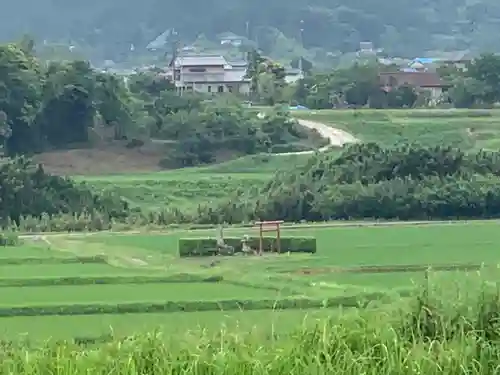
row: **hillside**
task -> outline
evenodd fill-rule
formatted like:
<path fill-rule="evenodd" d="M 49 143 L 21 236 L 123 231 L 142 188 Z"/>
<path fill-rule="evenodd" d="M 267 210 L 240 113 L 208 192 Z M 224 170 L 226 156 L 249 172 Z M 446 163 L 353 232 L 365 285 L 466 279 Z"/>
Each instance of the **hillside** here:
<path fill-rule="evenodd" d="M 90 0 L 85 2 L 53 0 L 24 0 L 3 4 L 0 19 L 0 34 L 5 40 L 19 37 L 22 32 L 32 33 L 38 40 L 77 45 L 81 52 L 102 59 L 124 59 L 127 55 L 144 54 L 146 45 L 167 30 L 175 28 L 184 42 L 191 43 L 201 34 L 208 39 L 218 44 L 217 35 L 228 32 L 251 37 L 267 55 L 271 53 L 286 55 L 293 49 L 295 54 L 300 53 L 300 21 L 303 20 L 303 44 L 312 54 L 323 55 L 327 52 L 352 52 L 358 49 L 360 42 L 369 40 L 392 55 L 416 56 L 427 50 L 462 50 L 468 48 L 476 50 L 498 50 L 496 39 L 500 17 L 500 5 L 495 0 L 481 0 L 473 2 L 462 0 L 425 0 L 388 2 L 384 0 L 331 1 L 309 0 L 305 2 L 276 0 L 271 4 L 262 0 L 246 2 L 240 0 L 229 2 L 223 0 L 182 2 L 149 0 L 142 1 Z M 135 47 L 133 53 L 129 50 L 132 43 Z"/>

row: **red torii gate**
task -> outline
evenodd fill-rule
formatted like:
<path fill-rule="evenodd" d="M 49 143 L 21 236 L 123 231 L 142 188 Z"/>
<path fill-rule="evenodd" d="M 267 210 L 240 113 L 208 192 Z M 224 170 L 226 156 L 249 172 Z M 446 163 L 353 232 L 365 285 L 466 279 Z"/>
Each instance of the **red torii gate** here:
<path fill-rule="evenodd" d="M 254 223 L 259 227 L 259 255 L 262 255 L 263 251 L 263 232 L 276 232 L 277 242 L 277 252 L 281 254 L 281 238 L 280 225 L 285 221 L 259 221 Z"/>

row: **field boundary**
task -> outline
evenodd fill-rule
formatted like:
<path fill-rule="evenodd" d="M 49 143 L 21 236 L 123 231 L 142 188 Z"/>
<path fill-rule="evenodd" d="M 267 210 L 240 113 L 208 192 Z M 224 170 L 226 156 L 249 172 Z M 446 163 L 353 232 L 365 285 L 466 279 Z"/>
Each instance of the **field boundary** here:
<path fill-rule="evenodd" d="M 284 230 L 325 228 L 362 227 L 412 226 L 437 226 L 461 224 L 460 225 L 494 223 L 500 223 L 500 219 L 466 219 L 462 220 L 449 220 L 407 221 L 347 221 L 343 222 L 339 221 L 310 223 L 293 223 L 289 222 L 281 225 Z M 153 234 L 168 235 L 180 232 L 191 232 L 212 230 L 218 228 L 217 224 L 212 225 L 185 227 L 176 225 L 155 229 L 113 230 L 109 230 L 81 232 L 19 232 L 19 239 L 36 239 L 42 237 L 41 240 L 49 244 L 48 237 L 83 237 L 101 234 L 126 235 L 140 234 Z M 248 224 L 234 224 L 224 227 L 228 230 L 235 230 L 256 227 L 252 222 Z"/>
<path fill-rule="evenodd" d="M 84 256 L 64 257 L 60 257 L 4 257 L 0 258 L 0 266 L 4 266 L 8 265 L 12 266 L 19 265 L 32 265 L 65 264 L 109 264 L 108 256 Z"/>
<path fill-rule="evenodd" d="M 334 273 L 361 273 L 365 274 L 380 273 L 406 273 L 413 272 L 434 271 L 438 272 L 443 271 L 476 271 L 487 268 L 489 267 L 482 264 L 449 264 L 429 265 L 420 265 L 384 265 L 382 266 L 372 265 L 349 267 L 335 267 L 301 268 L 293 270 L 283 271 L 278 272 L 283 273 L 306 275 L 323 274 Z"/>
<path fill-rule="evenodd" d="M 380 292 L 372 292 L 346 296 L 340 296 L 328 298 L 305 298 L 261 299 L 240 299 L 209 301 L 179 301 L 120 303 L 110 304 L 103 303 L 79 304 L 68 304 L 64 305 L 58 304 L 22 306 L 0 306 L 0 319 L 7 317 L 36 316 L 94 315 L 113 314 L 154 313 L 221 311 L 280 310 L 350 307 L 363 308 L 376 301 L 388 303 L 392 301 L 395 294 Z M 402 295 L 397 293 L 398 298 Z"/>
<path fill-rule="evenodd" d="M 218 275 L 210 276 L 181 275 L 159 276 L 140 276 L 134 275 L 132 276 L 83 276 L 61 277 L 45 277 L 17 278 L 0 278 L 0 288 L 5 287 L 36 287 L 49 286 L 53 287 L 62 286 L 97 285 L 112 285 L 135 284 L 171 284 L 202 283 L 216 283 L 223 282 L 224 278 Z"/>

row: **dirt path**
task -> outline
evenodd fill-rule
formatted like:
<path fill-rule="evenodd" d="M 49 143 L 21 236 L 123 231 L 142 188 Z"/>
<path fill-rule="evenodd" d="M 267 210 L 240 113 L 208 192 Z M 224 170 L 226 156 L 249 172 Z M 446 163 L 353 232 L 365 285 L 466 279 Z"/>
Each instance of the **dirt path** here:
<path fill-rule="evenodd" d="M 301 119 L 297 119 L 298 123 L 302 126 L 311 130 L 315 130 L 324 138 L 329 139 L 329 145 L 323 147 L 317 150 L 319 152 L 324 152 L 333 147 L 341 147 L 346 144 L 359 142 L 359 140 L 349 133 L 340 129 L 330 126 L 326 124 L 314 121 Z M 301 152 L 294 152 L 280 153 L 276 155 L 302 155 L 313 154 L 317 151 L 299 151 Z"/>
<path fill-rule="evenodd" d="M 500 223 L 500 220 L 493 220 L 460 220 L 426 221 L 347 221 L 307 223 L 303 224 L 296 223 L 290 223 L 282 225 L 282 230 L 298 230 L 327 228 L 349 228 L 372 227 L 409 227 L 438 226 L 463 225 L 493 223 Z M 20 233 L 19 239 L 28 239 L 42 241 L 46 242 L 51 237 L 83 238 L 89 236 L 97 235 L 105 233 L 116 235 L 132 235 L 136 234 L 149 235 L 168 235 L 185 232 L 194 232 L 199 231 L 201 232 L 214 231 L 216 227 L 208 228 L 192 229 L 179 227 L 175 229 L 170 228 L 160 229 L 151 229 L 145 230 L 143 229 L 119 231 L 107 230 L 92 232 L 56 232 L 34 233 Z M 227 228 L 224 230 L 243 230 L 251 228 L 242 226 L 235 225 Z"/>

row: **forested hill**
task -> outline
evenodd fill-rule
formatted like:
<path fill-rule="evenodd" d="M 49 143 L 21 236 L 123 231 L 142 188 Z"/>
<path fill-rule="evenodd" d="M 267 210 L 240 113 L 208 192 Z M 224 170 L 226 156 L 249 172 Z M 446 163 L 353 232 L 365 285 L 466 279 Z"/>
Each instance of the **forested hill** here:
<path fill-rule="evenodd" d="M 22 32 L 30 33 L 39 39 L 84 45 L 93 51 L 109 51 L 110 55 L 118 56 L 129 51 L 131 43 L 142 49 L 152 40 L 167 29 L 175 28 L 185 40 L 192 40 L 202 32 L 210 40 L 220 33 L 231 31 L 240 35 L 246 35 L 248 21 L 251 39 L 257 40 L 264 52 L 268 52 L 285 39 L 299 39 L 300 20 L 303 20 L 303 40 L 307 49 L 318 47 L 325 52 L 344 52 L 356 50 L 360 41 L 368 40 L 385 49 L 389 54 L 415 56 L 426 50 L 459 50 L 469 48 L 493 51 L 498 49 L 497 36 L 500 26 L 500 3 L 496 0 L 399 0 L 395 1 L 379 0 L 275 0 L 271 2 L 266 0 L 245 1 L 241 0 L 191 0 L 187 1 L 159 0 L 89 0 L 85 1 L 69 0 L 17 0 L 2 3 L 0 15 L 0 39 L 11 40 L 18 37 Z"/>

